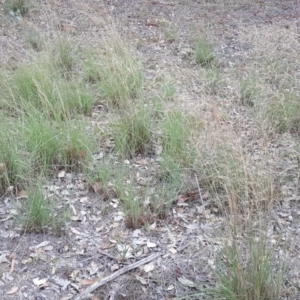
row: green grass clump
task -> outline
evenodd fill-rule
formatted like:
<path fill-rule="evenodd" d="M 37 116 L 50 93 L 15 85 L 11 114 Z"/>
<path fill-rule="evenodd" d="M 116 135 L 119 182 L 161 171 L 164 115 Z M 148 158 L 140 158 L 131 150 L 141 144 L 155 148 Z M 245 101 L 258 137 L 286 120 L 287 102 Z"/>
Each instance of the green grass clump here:
<path fill-rule="evenodd" d="M 6 13 L 12 12 L 16 14 L 20 14 L 20 15 L 24 16 L 29 12 L 30 8 L 32 5 L 31 0 L 5 0 L 4 5 L 3 3 L 3 8 Z"/>
<path fill-rule="evenodd" d="M 173 26 L 171 24 L 167 26 L 164 26 L 163 28 L 163 32 L 165 40 L 169 42 L 173 42 L 178 39 L 179 34 L 178 33 L 177 29 Z"/>
<path fill-rule="evenodd" d="M 217 279 L 216 288 L 212 290 L 213 299 L 236 300 L 258 300 L 281 299 L 281 292 L 283 289 L 284 281 L 283 277 L 284 271 L 284 267 L 283 263 L 274 263 L 275 257 L 274 253 L 267 243 L 267 238 L 261 233 L 256 236 L 249 235 L 246 241 L 241 244 L 236 238 L 229 243 L 226 243 L 222 256 L 217 265 Z"/>
<path fill-rule="evenodd" d="M 258 109 L 257 110 L 259 122 L 264 126 L 268 126 L 267 131 L 278 133 L 290 132 L 293 133 L 299 133 L 300 129 L 300 119 L 299 115 L 300 109 L 300 103 L 297 94 L 292 92 L 283 92 L 285 93 L 278 94 L 278 93 L 273 96 L 269 96 L 268 99 L 258 105 Z M 260 121 L 264 119 L 264 122 Z"/>
<path fill-rule="evenodd" d="M 259 100 L 259 96 L 261 92 L 260 88 L 256 79 L 251 77 L 247 77 L 241 82 L 240 87 L 240 100 L 243 105 L 250 106 L 254 106 L 257 101 Z"/>
<path fill-rule="evenodd" d="M 43 40 L 41 36 L 38 31 L 32 30 L 28 30 L 26 34 L 26 40 L 31 46 L 34 50 L 38 52 L 42 50 L 43 48 Z"/>
<path fill-rule="evenodd" d="M 65 211 L 61 210 L 58 212 L 55 211 L 55 206 L 53 200 L 45 193 L 44 189 L 37 185 L 30 186 L 27 191 L 27 198 L 25 203 L 20 211 L 20 221 L 22 225 L 24 232 L 31 233 L 29 232 L 42 233 L 46 232 L 51 231 L 56 234 L 62 234 L 65 226 L 65 222 L 67 215 Z"/>
<path fill-rule="evenodd" d="M 84 54 L 84 58 L 82 62 L 84 73 L 84 77 L 85 81 L 90 82 L 90 83 L 99 85 L 101 78 L 103 74 L 102 73 L 101 60 L 100 62 L 101 56 L 97 50 L 93 49 L 87 49 Z"/>
<path fill-rule="evenodd" d="M 30 115 L 32 116 L 25 119 L 21 129 L 26 143 L 26 148 L 31 155 L 32 159 L 32 163 L 35 170 L 44 173 L 54 168 L 52 167 L 67 167 L 70 169 L 82 169 L 92 150 L 92 141 L 88 136 L 85 130 L 85 124 L 77 121 L 77 123 L 72 122 L 58 123 L 54 123 L 51 121 L 35 115 Z"/>
<path fill-rule="evenodd" d="M 22 221 L 24 230 L 27 232 L 44 232 L 48 230 L 47 226 L 50 226 L 53 213 L 51 210 L 51 208 L 49 200 L 46 196 L 41 189 L 36 188 L 28 191 L 28 197 L 25 210 L 25 217 Z"/>
<path fill-rule="evenodd" d="M 67 40 L 62 37 L 60 37 L 57 41 L 56 45 L 54 50 L 52 60 L 53 58 L 54 63 L 59 69 L 63 75 L 67 78 L 69 78 L 73 69 L 74 68 L 76 63 L 76 59 L 75 54 L 76 48 L 73 43 L 70 42 L 72 41 Z"/>
<path fill-rule="evenodd" d="M 14 111 L 21 114 L 26 113 L 30 114 L 33 111 L 39 110 L 42 115 L 56 119 L 69 119 L 73 117 L 77 114 L 90 114 L 94 101 L 93 97 L 84 85 L 74 79 L 68 81 L 61 77 L 49 63 L 37 61 L 31 65 L 23 66 L 16 70 L 12 77 L 8 78 L 6 84 L 4 94 L 4 100 L 2 106 L 8 110 Z"/>
<path fill-rule="evenodd" d="M 202 37 L 200 37 L 196 43 L 195 56 L 196 63 L 201 65 L 202 66 L 207 67 L 211 66 L 215 59 L 215 56 L 214 51 L 212 45 L 208 42 L 206 38 Z"/>
<path fill-rule="evenodd" d="M 132 228 L 134 229 L 138 228 L 142 226 L 146 223 L 147 218 L 146 217 L 145 210 L 143 206 L 143 198 L 138 196 L 136 192 L 136 191 L 132 185 L 130 185 L 130 186 L 124 189 L 120 196 L 122 204 L 126 217 L 126 224 L 128 228 Z"/>
<path fill-rule="evenodd" d="M 122 39 L 114 29 L 107 29 L 107 36 L 103 38 L 102 48 L 97 51 L 91 51 L 87 56 L 84 63 L 87 80 L 97 83 L 97 87 L 102 97 L 106 99 L 109 104 L 113 107 L 124 108 L 128 107 L 132 104 L 132 100 L 140 95 L 142 86 L 142 71 L 141 64 L 129 45 Z"/>
<path fill-rule="evenodd" d="M 183 185 L 181 181 L 177 180 L 167 182 L 163 182 L 159 189 L 154 193 L 150 199 L 150 207 L 148 208 L 155 219 L 165 219 L 169 212 L 171 205 L 175 202 L 179 192 L 181 189 Z"/>
<path fill-rule="evenodd" d="M 179 111 L 173 111 L 165 115 L 162 126 L 163 138 L 162 136 L 163 152 L 163 156 L 169 157 L 178 162 L 185 164 L 189 163 L 192 155 L 192 150 L 193 150 L 189 141 L 190 134 L 189 121 L 188 117 L 183 113 Z"/>
<path fill-rule="evenodd" d="M 266 163 L 267 158 L 257 161 L 252 161 L 251 156 L 246 154 L 238 144 L 229 138 L 226 140 L 222 139 L 212 140 L 205 146 L 199 148 L 197 164 L 199 164 L 198 169 L 200 173 L 199 177 L 201 186 L 209 191 L 215 204 L 221 213 L 225 213 L 229 211 L 234 214 L 252 212 L 263 211 L 267 210 L 272 202 L 273 188 L 273 177 Z"/>
<path fill-rule="evenodd" d="M 177 92 L 177 90 L 176 85 L 172 82 L 170 81 L 168 82 L 169 81 L 165 82 L 161 85 L 161 99 L 164 100 L 168 101 L 173 100 L 173 99 Z"/>
<path fill-rule="evenodd" d="M 116 148 L 123 158 L 124 157 L 131 158 L 138 154 L 145 155 L 151 143 L 151 124 L 150 119 L 147 113 L 143 107 L 134 112 L 125 114 L 114 126 L 114 139 Z"/>
<path fill-rule="evenodd" d="M 103 161 L 99 162 L 94 166 L 92 170 L 86 170 L 87 172 L 87 180 L 89 184 L 91 189 L 95 192 L 102 195 L 105 200 L 109 199 L 110 196 L 115 194 L 115 190 L 116 190 L 113 186 L 112 181 L 114 174 L 113 164 L 109 160 L 107 161 Z"/>
<path fill-rule="evenodd" d="M 216 95 L 218 92 L 223 82 L 223 81 L 222 77 L 219 71 L 219 69 L 213 67 L 208 69 L 207 69 L 205 73 L 205 86 L 209 94 Z"/>
<path fill-rule="evenodd" d="M 164 154 L 161 161 L 160 162 L 160 170 L 159 174 L 157 174 L 159 179 L 164 182 L 171 183 L 177 182 L 180 186 L 180 182 L 182 181 L 184 168 L 183 167 L 181 163 L 173 157 L 169 155 Z"/>
<path fill-rule="evenodd" d="M 23 144 L 22 139 L 19 132 L 13 127 L 13 123 L 5 122 L 3 120 L 0 122 L 1 126 L 0 137 L 1 141 L 0 148 L 0 195 L 5 194 L 8 187 L 12 186 L 17 187 L 25 182 L 30 169 L 30 162 L 26 158 L 22 148 Z"/>

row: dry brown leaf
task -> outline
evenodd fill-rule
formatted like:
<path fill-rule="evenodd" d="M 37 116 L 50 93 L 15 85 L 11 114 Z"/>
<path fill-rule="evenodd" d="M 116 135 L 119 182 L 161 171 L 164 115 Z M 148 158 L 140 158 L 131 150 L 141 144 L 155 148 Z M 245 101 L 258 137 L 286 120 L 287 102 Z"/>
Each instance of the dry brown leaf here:
<path fill-rule="evenodd" d="M 57 176 L 59 178 L 64 178 L 65 176 L 65 172 L 66 174 L 65 170 L 60 170 Z"/>
<path fill-rule="evenodd" d="M 119 269 L 119 265 L 117 264 L 113 264 L 115 265 L 111 266 L 110 270 L 111 268 L 111 272 L 113 272 Z"/>
<path fill-rule="evenodd" d="M 137 275 L 135 275 L 135 277 L 138 281 L 144 285 L 148 284 L 147 283 L 147 282 L 144 278 Z"/>
<path fill-rule="evenodd" d="M 101 250 L 104 250 L 109 249 L 113 247 L 114 247 L 114 245 L 112 245 L 117 242 L 113 240 L 113 242 L 112 242 L 113 244 L 110 243 L 106 242 L 101 248 Z"/>
<path fill-rule="evenodd" d="M 151 243 L 148 239 L 147 244 L 148 249 L 149 248 L 153 248 L 156 247 L 156 244 L 152 242 Z"/>
<path fill-rule="evenodd" d="M 78 269 L 76 269 L 72 271 L 70 275 L 70 280 L 71 278 L 74 282 L 77 278 L 78 273 L 79 275 L 80 270 Z"/>
<path fill-rule="evenodd" d="M 16 255 L 14 252 L 11 256 L 11 265 L 9 274 L 12 274 L 14 270 L 16 259 Z"/>
<path fill-rule="evenodd" d="M 81 285 L 86 286 L 93 284 L 99 281 L 100 279 L 101 278 L 96 278 L 92 280 L 81 279 L 77 279 L 77 280 Z"/>
<path fill-rule="evenodd" d="M 11 295 L 17 292 L 18 291 L 18 287 L 16 286 L 14 286 L 5 294 L 10 295 Z"/>
<path fill-rule="evenodd" d="M 4 172 L 6 169 L 6 164 L 4 163 L 0 163 L 0 172 Z"/>
<path fill-rule="evenodd" d="M 71 227 L 71 230 L 74 234 L 81 235 L 81 231 L 80 233 L 76 228 Z"/>
<path fill-rule="evenodd" d="M 85 196 L 86 197 L 82 197 L 78 200 L 82 203 L 88 202 L 88 200 L 89 198 Z"/>
<path fill-rule="evenodd" d="M 277 220 L 278 223 L 282 225 L 286 223 L 286 220 L 280 217 L 278 217 Z"/>
<path fill-rule="evenodd" d="M 189 287 L 195 287 L 195 283 L 190 280 L 189 280 L 186 278 L 182 276 L 183 277 L 179 277 L 178 280 L 182 285 Z"/>
<path fill-rule="evenodd" d="M 143 165 L 147 165 L 148 163 L 149 162 L 145 159 L 140 160 L 136 161 L 137 164 Z"/>
<path fill-rule="evenodd" d="M 44 250 L 47 251 L 52 251 L 53 250 L 53 246 L 49 245 L 49 246 L 44 247 Z"/>
<path fill-rule="evenodd" d="M 33 281 L 34 284 L 40 287 L 44 286 L 45 283 L 46 285 L 47 279 L 47 278 L 40 279 L 38 278 L 34 278 Z"/>
<path fill-rule="evenodd" d="M 180 203 L 188 201 L 188 200 L 191 198 L 186 195 L 179 195 L 178 199 L 178 203 Z"/>
<path fill-rule="evenodd" d="M 14 186 L 9 186 L 6 190 L 6 192 L 10 193 L 8 192 L 13 192 L 14 190 Z"/>
<path fill-rule="evenodd" d="M 154 264 L 152 263 L 148 263 L 150 264 L 145 265 L 143 269 L 145 273 L 146 272 L 147 273 L 153 270 L 154 270 Z"/>
<path fill-rule="evenodd" d="M 234 192 L 231 198 L 231 200 L 232 210 L 235 215 L 237 215 L 238 211 L 238 198 L 236 194 Z"/>
<path fill-rule="evenodd" d="M 168 249 L 170 253 L 171 252 L 172 254 L 176 254 L 177 252 L 178 251 L 174 248 L 172 247 Z"/>
<path fill-rule="evenodd" d="M 31 246 L 28 248 L 31 250 L 39 249 L 40 248 L 45 247 L 50 244 L 50 241 L 45 241 L 41 242 L 41 243 L 37 245 Z"/>
<path fill-rule="evenodd" d="M 28 198 L 28 195 L 26 191 L 24 190 L 22 190 L 18 192 L 17 195 L 18 199 L 24 198 Z"/>

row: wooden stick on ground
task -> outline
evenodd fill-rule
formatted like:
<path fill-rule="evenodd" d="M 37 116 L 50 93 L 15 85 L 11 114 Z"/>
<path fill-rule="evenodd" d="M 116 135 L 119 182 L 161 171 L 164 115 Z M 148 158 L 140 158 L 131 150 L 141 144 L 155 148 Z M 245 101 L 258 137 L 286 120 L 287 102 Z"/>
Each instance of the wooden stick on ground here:
<path fill-rule="evenodd" d="M 80 300 L 84 299 L 89 296 L 88 295 L 99 287 L 106 284 L 121 275 L 129 271 L 147 263 L 155 259 L 161 255 L 161 253 L 157 253 L 159 254 L 153 254 L 148 257 L 145 258 L 126 266 L 110 275 L 93 284 L 75 298 L 74 300 Z"/>

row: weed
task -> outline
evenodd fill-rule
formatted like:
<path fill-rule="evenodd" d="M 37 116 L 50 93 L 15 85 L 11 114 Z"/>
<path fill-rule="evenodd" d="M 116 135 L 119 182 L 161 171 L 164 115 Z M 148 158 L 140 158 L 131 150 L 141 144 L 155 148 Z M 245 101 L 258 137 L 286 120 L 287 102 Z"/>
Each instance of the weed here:
<path fill-rule="evenodd" d="M 249 233 L 243 243 L 235 238 L 226 243 L 223 254 L 218 262 L 217 271 L 217 281 L 216 288 L 212 290 L 212 295 L 220 299 L 266 300 L 271 299 L 280 299 L 281 291 L 283 287 L 283 281 L 284 265 L 279 263 L 275 266 L 273 265 L 274 257 L 274 253 L 267 243 L 267 239 L 263 232 L 255 235 Z"/>
<path fill-rule="evenodd" d="M 37 117 L 36 115 L 31 115 L 31 117 L 25 119 L 21 129 L 24 135 L 24 137 L 28 151 L 31 153 L 34 160 L 33 165 L 42 170 L 46 170 L 50 167 L 61 162 L 61 157 L 59 160 L 59 154 L 62 149 L 62 145 L 63 141 L 60 130 L 49 120 Z"/>
<path fill-rule="evenodd" d="M 169 113 L 165 116 L 164 121 L 162 125 L 163 136 L 162 140 L 164 152 L 163 153 L 164 157 L 167 157 L 174 160 L 177 163 L 185 165 L 191 162 L 192 155 L 192 151 L 191 146 L 189 142 L 189 126 L 188 119 L 182 112 L 174 111 Z"/>
<path fill-rule="evenodd" d="M 163 83 L 161 87 L 161 99 L 169 101 L 173 99 L 177 91 L 177 89 L 174 83 L 170 82 L 166 81 L 168 82 Z"/>
<path fill-rule="evenodd" d="M 176 180 L 175 180 L 168 182 L 164 182 L 151 198 L 150 206 L 150 210 L 149 215 L 151 212 L 156 219 L 158 218 L 162 219 L 166 218 L 167 215 L 171 206 L 174 202 L 175 201 L 182 186 L 181 182 Z"/>
<path fill-rule="evenodd" d="M 112 181 L 114 173 L 112 162 L 108 161 L 103 161 L 95 166 L 90 174 L 87 175 L 87 181 L 89 182 L 90 186 L 94 192 L 101 194 L 105 200 L 109 199 L 110 196 L 115 194 L 116 190 L 113 186 Z"/>
<path fill-rule="evenodd" d="M 300 127 L 300 120 L 299 116 L 300 106 L 297 95 L 292 92 L 285 92 L 280 94 L 270 95 L 266 101 L 259 103 L 258 108 L 258 120 L 265 120 L 262 122 L 263 126 L 268 126 L 267 131 L 272 131 L 276 133 L 283 133 L 288 131 L 292 133 L 299 133 Z"/>
<path fill-rule="evenodd" d="M 136 229 L 144 225 L 145 223 L 145 217 L 143 205 L 141 197 L 136 196 L 136 191 L 132 185 L 131 184 L 128 188 L 123 190 L 123 194 L 121 194 L 121 199 L 123 207 L 125 212 L 126 218 L 126 223 L 127 227 Z"/>
<path fill-rule="evenodd" d="M 214 51 L 212 45 L 208 42 L 206 38 L 202 37 L 200 37 L 196 43 L 195 56 L 196 63 L 201 65 L 202 66 L 207 67 L 211 66 L 214 60 L 215 60 L 215 56 Z"/>
<path fill-rule="evenodd" d="M 61 133 L 61 138 L 63 138 L 63 146 L 61 154 L 63 158 L 63 163 L 69 168 L 73 170 L 83 170 L 88 161 L 93 150 L 94 144 L 92 137 L 89 137 L 87 133 L 85 128 L 86 124 L 77 120 L 75 124 L 71 122 L 64 123 L 60 131 Z"/>
<path fill-rule="evenodd" d="M 130 114 L 127 114 L 118 121 L 114 126 L 114 139 L 116 148 L 123 157 L 127 157 L 131 158 L 138 154 L 144 155 L 151 143 L 151 126 L 150 119 L 148 114 L 143 107 Z"/>
<path fill-rule="evenodd" d="M 33 111 L 39 110 L 42 115 L 56 119 L 69 119 L 78 113 L 90 114 L 94 100 L 92 96 L 82 83 L 75 81 L 67 81 L 58 75 L 49 63 L 38 61 L 32 65 L 28 65 L 20 68 L 8 79 L 6 89 L 7 90 L 3 106 L 10 110 L 29 114 Z"/>
<path fill-rule="evenodd" d="M 97 59 L 95 59 L 95 55 L 92 55 L 86 64 L 87 77 L 94 80 L 101 78 L 98 87 L 102 97 L 103 97 L 114 107 L 124 108 L 129 106 L 131 104 L 129 101 L 140 95 L 142 84 L 142 73 L 141 64 L 132 50 L 124 41 L 113 28 L 109 28 L 105 39 L 103 37 L 102 49 L 98 53 Z"/>
<path fill-rule="evenodd" d="M 30 163 L 26 160 L 22 151 L 22 140 L 20 139 L 20 135 L 16 130 L 12 129 L 12 124 L 1 122 L 1 127 L 2 129 L 0 133 L 1 144 L 0 147 L 0 195 L 4 194 L 9 186 L 17 187 L 19 185 L 24 183 L 25 179 L 25 175 L 29 168 L 30 170 Z"/>
<path fill-rule="evenodd" d="M 84 129 L 84 124 L 74 126 L 71 122 L 65 123 L 58 123 L 54 124 L 51 120 L 44 119 L 35 115 L 31 115 L 31 117 L 26 118 L 22 129 L 26 143 L 26 147 L 31 154 L 34 167 L 37 171 L 46 171 L 55 166 L 57 167 L 66 166 L 72 169 L 79 169 L 83 168 L 86 160 L 89 155 L 91 142 Z"/>
<path fill-rule="evenodd" d="M 201 173 L 200 178 L 200 184 L 211 193 L 212 198 L 216 200 L 214 204 L 218 206 L 221 212 L 226 212 L 231 211 L 232 214 L 265 211 L 269 206 L 272 201 L 273 191 L 273 180 L 272 176 L 268 170 L 267 166 L 263 161 L 259 163 L 251 161 L 249 156 L 245 154 L 235 140 L 234 146 L 230 144 L 231 137 L 227 141 L 222 139 L 214 141 L 213 138 L 206 147 L 202 147 L 199 152 L 199 169 Z"/>
<path fill-rule="evenodd" d="M 179 161 L 168 155 L 163 155 L 162 159 L 160 162 L 160 172 L 161 173 L 157 174 L 159 179 L 164 182 L 175 182 L 180 183 L 182 176 L 183 169 Z"/>
<path fill-rule="evenodd" d="M 76 62 L 75 55 L 76 48 L 74 46 L 70 41 L 65 39 L 62 37 L 60 37 L 57 42 L 53 58 L 56 65 L 61 71 L 63 75 L 65 75 L 68 79 L 70 76 L 70 74 L 74 67 Z"/>
<path fill-rule="evenodd" d="M 260 88 L 256 79 L 251 77 L 248 77 L 242 81 L 240 85 L 240 99 L 242 104 L 248 106 L 254 106 L 256 100 L 257 100 L 260 93 Z"/>
<path fill-rule="evenodd" d="M 52 201 L 46 194 L 44 190 L 37 183 L 37 185 L 29 187 L 28 192 L 28 196 L 27 201 L 23 208 L 23 211 L 19 212 L 23 215 L 20 219 L 22 225 L 25 232 L 34 232 L 38 233 L 45 232 L 51 229 L 54 233 L 58 234 L 62 234 L 66 217 L 63 211 L 56 213 Z"/>
<path fill-rule="evenodd" d="M 39 32 L 31 30 L 27 30 L 29 31 L 26 34 L 26 40 L 31 46 L 35 51 L 41 51 L 43 47 L 43 41 L 39 33 Z"/>
<path fill-rule="evenodd" d="M 152 117 L 156 119 L 162 119 L 164 115 L 164 108 L 163 103 L 161 99 L 161 97 L 155 97 L 151 99 L 151 109 L 150 113 L 151 117 Z"/>
<path fill-rule="evenodd" d="M 178 37 L 178 33 L 176 29 L 177 28 L 175 28 L 171 26 L 166 26 L 163 28 L 163 32 L 165 40 L 169 42 L 174 42 Z"/>
<path fill-rule="evenodd" d="M 218 69 L 216 68 L 209 68 L 205 73 L 205 81 L 206 87 L 209 93 L 215 95 L 217 94 L 220 87 L 222 83 L 222 78 Z"/>
<path fill-rule="evenodd" d="M 5 0 L 4 5 L 3 3 L 3 8 L 6 13 L 12 12 L 15 14 L 19 14 L 23 16 L 27 14 L 29 12 L 31 5 L 32 5 L 31 0 Z"/>
<path fill-rule="evenodd" d="M 25 213 L 25 217 L 22 221 L 24 230 L 27 232 L 43 232 L 48 230 L 48 227 L 51 223 L 52 213 L 51 208 L 49 200 L 40 188 L 35 188 L 28 191 L 28 199 L 26 205 Z"/>
<path fill-rule="evenodd" d="M 84 72 L 84 77 L 86 81 L 96 84 L 96 83 L 99 84 L 101 79 L 102 74 L 102 70 L 99 53 L 95 50 L 91 49 L 88 49 L 84 54 L 83 66 Z"/>

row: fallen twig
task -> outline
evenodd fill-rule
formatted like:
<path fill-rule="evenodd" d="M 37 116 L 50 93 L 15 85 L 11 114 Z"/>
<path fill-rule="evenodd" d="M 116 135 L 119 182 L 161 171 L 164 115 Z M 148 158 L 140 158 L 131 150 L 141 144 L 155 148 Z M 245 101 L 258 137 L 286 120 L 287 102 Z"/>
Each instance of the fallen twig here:
<path fill-rule="evenodd" d="M 156 254 L 153 254 L 139 261 L 138 261 L 126 266 L 110 275 L 93 284 L 75 298 L 74 300 L 81 300 L 87 297 L 92 292 L 101 286 L 106 284 L 121 275 L 129 271 L 147 263 L 153 260 L 161 255 L 160 253 Z"/>

